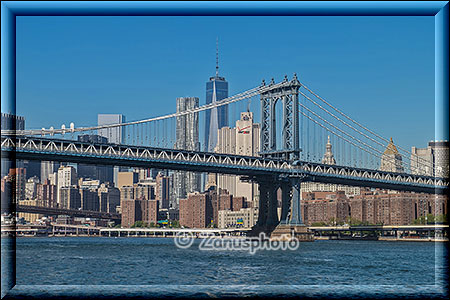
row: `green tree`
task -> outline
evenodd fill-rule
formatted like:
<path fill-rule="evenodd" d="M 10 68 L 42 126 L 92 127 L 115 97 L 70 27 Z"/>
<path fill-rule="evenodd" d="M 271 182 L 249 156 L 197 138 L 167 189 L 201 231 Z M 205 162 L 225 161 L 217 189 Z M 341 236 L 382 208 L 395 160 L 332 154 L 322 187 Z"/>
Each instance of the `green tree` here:
<path fill-rule="evenodd" d="M 326 223 L 322 221 L 320 222 L 315 222 L 310 225 L 312 226 L 327 226 L 327 223 Z"/>
<path fill-rule="evenodd" d="M 413 225 L 418 225 L 422 224 L 422 226 L 425 222 L 425 218 L 426 217 L 422 216 L 418 218 L 413 221 Z"/>
<path fill-rule="evenodd" d="M 156 227 L 154 222 L 151 222 L 149 226 L 152 227 Z"/>
<path fill-rule="evenodd" d="M 427 214 L 427 215 L 425 219 L 426 224 L 435 224 L 435 216 L 431 214 Z"/>
<path fill-rule="evenodd" d="M 328 224 L 328 225 L 333 226 L 337 225 L 336 224 L 336 219 L 333 217 L 329 219 Z"/>
<path fill-rule="evenodd" d="M 174 228 L 179 228 L 180 226 L 179 221 L 177 220 L 172 220 L 171 222 L 171 226 Z"/>
<path fill-rule="evenodd" d="M 446 224 L 447 222 L 447 216 L 444 214 L 439 214 L 441 215 L 437 215 L 435 218 L 435 223 L 440 224 Z"/>
<path fill-rule="evenodd" d="M 133 228 L 139 228 L 144 227 L 144 224 L 146 224 L 142 221 L 137 221 L 130 227 Z"/>

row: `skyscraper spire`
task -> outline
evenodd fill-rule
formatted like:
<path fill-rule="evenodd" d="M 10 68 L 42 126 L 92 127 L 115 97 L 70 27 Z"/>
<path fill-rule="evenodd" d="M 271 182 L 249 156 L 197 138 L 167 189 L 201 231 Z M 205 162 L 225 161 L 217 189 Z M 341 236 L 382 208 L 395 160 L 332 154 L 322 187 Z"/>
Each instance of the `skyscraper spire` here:
<path fill-rule="evenodd" d="M 216 39 L 216 77 L 218 77 L 219 68 L 218 61 L 218 37 Z"/>

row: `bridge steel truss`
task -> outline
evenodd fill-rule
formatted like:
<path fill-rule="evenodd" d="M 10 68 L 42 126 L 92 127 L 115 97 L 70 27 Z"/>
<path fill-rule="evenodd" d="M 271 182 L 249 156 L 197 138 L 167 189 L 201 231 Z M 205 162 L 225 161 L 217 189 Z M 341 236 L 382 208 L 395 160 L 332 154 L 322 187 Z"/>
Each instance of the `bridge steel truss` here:
<path fill-rule="evenodd" d="M 87 217 L 105 219 L 118 220 L 122 219 L 120 215 L 116 213 L 101 212 L 95 211 L 82 210 L 66 209 L 59 208 L 43 207 L 27 205 L 17 204 L 16 207 L 16 212 L 21 212 L 41 214 L 48 215 L 68 215 L 76 217 Z"/>
<path fill-rule="evenodd" d="M 299 102 L 298 95 L 301 85 L 295 73 L 293 79 L 289 82 L 287 76 L 284 78 L 283 85 L 275 86 L 274 78 L 264 91 L 260 93 L 261 105 L 261 129 L 260 140 L 261 150 L 260 155 L 267 157 L 278 157 L 291 161 L 299 159 L 300 148 L 299 145 L 299 111 L 298 113 Z M 277 151 L 277 141 L 276 112 L 275 107 L 278 100 L 282 102 L 282 126 L 281 130 L 282 136 L 282 149 Z M 264 80 L 262 87 L 266 87 Z"/>
<path fill-rule="evenodd" d="M 435 194 L 445 193 L 448 189 L 448 179 L 402 173 L 387 172 L 375 170 L 307 162 L 287 160 L 279 157 L 263 157 L 244 156 L 183 150 L 112 144 L 91 143 L 69 140 L 39 137 L 17 136 L 1 136 L 1 143 L 2 158 L 25 160 L 62 161 L 75 163 L 153 168 L 240 175 L 242 179 L 250 180 L 259 184 L 260 193 L 258 226 L 271 230 L 278 224 L 302 225 L 300 210 L 300 182 L 307 181 L 329 183 L 353 186 L 370 187 Z M 278 220 L 276 191 L 279 187 L 282 192 L 282 204 L 281 221 Z"/>

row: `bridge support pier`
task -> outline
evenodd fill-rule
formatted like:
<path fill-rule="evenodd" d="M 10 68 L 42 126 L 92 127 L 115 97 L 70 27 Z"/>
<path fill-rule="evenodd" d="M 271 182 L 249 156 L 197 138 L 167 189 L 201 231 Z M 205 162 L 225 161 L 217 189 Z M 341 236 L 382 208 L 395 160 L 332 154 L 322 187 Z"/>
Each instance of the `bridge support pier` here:
<path fill-rule="evenodd" d="M 290 211 L 291 190 L 291 186 L 288 182 L 284 182 L 281 184 L 282 200 L 282 204 L 281 217 L 280 224 L 287 224 L 289 221 L 290 213 L 289 209 Z"/>
<path fill-rule="evenodd" d="M 276 186 L 269 187 L 268 196 L 268 201 L 267 205 L 268 209 L 266 225 L 270 228 L 273 228 L 277 226 L 279 222 L 278 218 L 277 205 L 277 193 L 278 187 Z"/>
<path fill-rule="evenodd" d="M 293 182 L 291 182 L 292 190 L 291 214 L 291 218 L 289 222 L 290 225 L 298 226 L 300 225 L 304 225 L 302 221 L 300 207 L 301 191 L 301 187 L 300 183 L 302 183 L 298 180 L 293 180 Z"/>
<path fill-rule="evenodd" d="M 277 239 L 284 238 L 290 239 L 294 237 L 303 241 L 314 241 L 313 232 L 308 232 L 307 228 L 302 221 L 300 206 L 301 182 L 298 178 L 292 179 L 285 179 L 273 178 L 273 181 L 266 178 L 257 180 L 259 184 L 260 195 L 258 220 L 256 224 L 249 233 L 248 236 L 258 236 L 263 231 L 268 237 Z M 281 220 L 278 219 L 277 206 L 277 190 L 281 186 L 282 197 Z"/>
<path fill-rule="evenodd" d="M 259 201 L 259 205 L 258 220 L 256 224 L 248 235 L 251 236 L 257 236 L 263 231 L 267 236 L 276 227 L 279 221 L 277 211 L 277 192 L 278 186 L 276 180 L 258 179 L 260 196 Z"/>
<path fill-rule="evenodd" d="M 291 179 L 290 182 L 282 184 L 282 212 L 280 224 L 278 224 L 271 234 L 271 238 L 276 239 L 290 239 L 295 238 L 301 241 L 314 241 L 313 233 L 308 231 L 306 226 L 303 224 L 302 220 L 300 207 L 301 185 L 300 186 L 301 181 L 297 179 Z"/>

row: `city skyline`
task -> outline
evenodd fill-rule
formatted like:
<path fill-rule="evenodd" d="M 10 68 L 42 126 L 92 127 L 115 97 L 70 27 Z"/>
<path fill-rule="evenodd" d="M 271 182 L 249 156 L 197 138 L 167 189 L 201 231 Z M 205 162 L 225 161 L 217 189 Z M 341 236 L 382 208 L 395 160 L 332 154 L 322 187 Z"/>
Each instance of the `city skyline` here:
<path fill-rule="evenodd" d="M 448 3 L 439 1 L 397 2 L 314 2 L 310 1 L 226 2 L 141 1 L 93 2 L 3 1 L 2 5 L 2 216 L 2 297 L 94 297 L 98 294 L 119 298 L 180 296 L 195 297 L 259 296 L 380 298 L 384 296 L 448 299 L 445 277 L 448 235 L 449 142 L 448 121 Z M 227 96 L 231 98 L 220 107 L 208 104 Z M 23 126 L 26 131 L 12 132 Z"/>
<path fill-rule="evenodd" d="M 18 89 L 17 114 L 24 114 L 27 120 L 27 128 L 34 128 L 43 124 L 45 117 L 38 113 L 41 108 L 34 108 L 35 115 L 28 114 L 22 103 L 27 105 L 29 91 L 36 90 L 36 81 L 31 83 L 29 77 L 49 57 L 38 49 L 25 51 L 21 46 L 33 42 L 34 37 L 29 36 L 37 27 L 49 34 L 43 38 L 47 42 L 46 50 L 51 45 L 55 60 L 47 67 L 54 69 L 64 56 L 70 54 L 73 60 L 84 65 L 95 57 L 101 58 L 95 62 L 92 76 L 66 61 L 67 67 L 75 73 L 66 73 L 59 81 L 62 85 L 51 87 L 44 84 L 35 95 L 44 99 L 50 106 L 47 111 L 56 111 L 59 104 L 46 91 L 53 90 L 59 95 L 64 94 L 63 87 L 77 94 L 97 98 L 89 100 L 90 112 L 81 114 L 75 109 L 86 104 L 86 97 L 68 101 L 76 107 L 69 112 L 60 113 L 49 126 L 60 127 L 62 123 L 68 124 L 73 121 L 78 126 L 92 124 L 97 113 L 119 113 L 127 116 L 128 121 L 175 111 L 175 98 L 193 96 L 200 98 L 200 105 L 204 105 L 204 82 L 214 74 L 215 39 L 218 35 L 221 44 L 220 65 L 220 74 L 230 82 L 229 96 L 259 84 L 264 77 L 268 81 L 273 75 L 278 82 L 286 74 L 297 72 L 301 81 L 319 91 L 320 95 L 364 124 L 385 136 L 393 136 L 396 143 L 408 148 L 425 146 L 427 142 L 434 139 L 434 109 L 433 36 L 434 24 L 431 17 L 408 17 L 401 20 L 387 17 L 368 18 L 364 17 L 324 17 L 318 18 L 296 17 L 281 18 L 274 28 L 267 29 L 269 33 L 279 27 L 284 27 L 283 35 L 307 24 L 311 25 L 301 39 L 283 44 L 277 49 L 271 46 L 255 52 L 252 58 L 248 53 L 257 49 L 256 26 L 263 24 L 266 17 L 251 18 L 243 33 L 233 30 L 247 18 L 241 17 L 225 17 L 216 19 L 234 21 L 228 28 L 211 17 L 168 17 L 131 19 L 127 18 L 50 18 L 40 17 L 32 20 L 18 17 Z M 149 69 L 137 67 L 136 63 L 154 42 L 140 39 L 139 34 L 146 30 L 144 25 L 168 22 L 172 21 L 172 35 L 190 43 L 198 43 L 199 54 L 192 51 L 182 51 L 175 56 L 173 52 L 175 45 L 163 36 L 166 29 L 152 32 L 154 38 L 160 42 L 149 52 L 158 55 L 166 47 L 163 63 L 153 62 L 146 56 L 143 62 Z M 111 35 L 116 25 L 121 23 L 128 30 L 135 30 L 128 40 L 137 42 L 136 46 L 127 49 L 138 56 L 132 59 L 126 56 L 119 60 L 114 55 L 118 49 L 111 49 L 112 53 L 107 55 L 102 52 L 120 38 L 125 38 L 123 29 L 116 35 Z M 58 33 L 72 33 L 76 28 L 87 36 L 75 35 L 83 41 L 75 46 L 70 44 L 63 46 L 51 40 Z M 113 98 L 121 98 L 125 90 L 133 95 L 136 105 L 125 105 L 123 101 L 112 101 L 109 89 L 118 91 Z M 128 76 L 131 71 L 135 72 L 132 77 L 144 75 L 133 83 L 126 79 L 113 88 L 113 83 L 120 79 L 110 77 L 120 71 Z M 71 82 L 76 74 L 97 77 L 97 84 L 85 84 L 85 78 L 80 78 L 82 85 L 77 84 L 78 91 Z M 251 41 L 244 44 L 244 50 L 237 53 L 231 45 L 235 44 L 232 39 L 242 41 L 244 34 L 249 34 Z M 144 84 L 143 80 L 154 78 L 163 65 L 169 68 L 163 73 L 157 88 L 151 80 Z M 197 34 L 206 22 L 218 24 L 215 32 L 211 29 L 206 30 L 205 36 Z M 180 76 L 193 61 L 196 65 L 196 70 L 192 70 L 192 76 Z M 279 57 L 277 66 L 261 59 L 265 57 L 273 59 L 278 54 L 284 54 Z M 106 74 L 106 63 L 116 61 L 112 74 Z M 345 41 L 349 42 L 349 37 L 360 41 L 353 50 Z M 399 127 L 384 121 L 393 119 L 408 125 Z M 90 34 L 82 30 L 89 25 L 96 24 L 94 33 Z M 46 82 L 52 75 L 44 69 L 41 81 Z M 391 47 L 381 47 L 379 41 L 392 41 Z M 60 29 L 49 29 L 55 21 L 61 23 Z M 148 101 L 154 97 L 164 97 L 164 106 L 161 101 Z M 411 43 L 414 34 L 415 47 L 405 52 Z M 95 44 L 92 40 L 97 33 L 102 38 Z M 163 88 L 169 83 L 175 85 L 178 89 Z M 313 48 L 322 44 L 327 50 L 319 48 L 313 53 Z M 190 29 L 192 33 L 183 38 L 182 33 Z M 363 33 L 365 30 L 374 34 L 374 39 Z M 186 28 L 177 27 L 181 21 L 186 22 Z M 28 60 L 37 55 L 42 58 L 32 62 Z M 294 53 L 300 53 L 308 59 L 301 59 Z M 171 76 L 178 73 L 183 82 Z M 360 106 L 362 95 L 367 100 Z M 173 65 L 182 58 L 184 63 Z M 424 105 L 426 97 L 431 105 Z M 412 83 L 421 82 L 420 88 Z M 408 98 L 405 102 L 396 99 Z M 58 123 L 58 118 L 65 120 Z"/>
<path fill-rule="evenodd" d="M 137 145 L 145 143 L 144 138 L 149 141 L 152 135 L 154 141 L 157 141 L 157 147 L 169 148 L 171 144 L 174 148 L 179 150 L 199 151 L 200 148 L 206 148 L 208 152 L 221 152 L 226 150 L 215 148 L 216 143 L 219 144 L 218 136 L 220 135 L 223 128 L 225 133 L 230 130 L 230 127 L 226 127 L 228 124 L 233 124 L 236 116 L 236 110 L 242 117 L 242 113 L 247 105 L 247 112 L 250 116 L 246 117 L 252 119 L 252 123 L 245 126 L 236 122 L 236 130 L 241 133 L 241 129 L 238 128 L 247 128 L 253 126 L 253 124 L 258 125 L 259 122 L 261 127 L 261 139 L 250 138 L 244 143 L 255 145 L 250 148 L 257 148 L 258 143 L 264 152 L 244 151 L 246 153 L 241 153 L 242 149 L 238 151 L 238 148 L 244 147 L 242 143 L 241 146 L 238 146 L 237 139 L 234 151 L 232 148 L 230 154 L 240 154 L 240 155 L 262 155 L 263 158 L 283 157 L 284 159 L 292 159 L 287 157 L 291 157 L 286 151 L 294 150 L 292 158 L 293 159 L 305 159 L 307 161 L 312 161 L 320 160 L 321 153 L 326 148 L 325 158 L 328 155 L 329 164 L 345 165 L 341 163 L 340 159 L 346 160 L 346 162 L 350 166 L 364 168 L 364 163 L 371 163 L 376 166 L 370 166 L 370 168 L 378 169 L 377 162 L 371 162 L 367 159 L 365 160 L 362 152 L 357 153 L 357 148 L 351 149 L 350 144 L 359 147 L 350 142 L 346 148 L 345 145 L 340 144 L 335 140 L 335 136 L 330 140 L 329 132 L 328 133 L 328 142 L 326 146 L 322 142 L 327 132 L 314 124 L 311 127 L 309 122 L 299 121 L 297 115 L 301 113 L 302 117 L 315 121 L 310 119 L 310 112 L 314 114 L 308 107 L 303 104 L 302 101 L 308 99 L 316 105 L 318 105 L 299 89 L 301 86 L 298 78 L 305 83 L 300 75 L 298 77 L 295 71 L 293 74 L 292 82 L 286 74 L 281 85 L 272 86 L 275 82 L 279 82 L 279 79 L 274 80 L 272 76 L 268 88 L 261 89 L 258 92 L 253 94 L 255 99 L 251 98 L 252 96 L 247 96 L 247 101 L 243 101 L 232 107 L 233 112 L 230 119 L 228 114 L 228 105 L 220 108 L 213 108 L 211 111 L 207 111 L 203 114 L 193 114 L 193 116 L 178 116 L 167 121 L 173 122 L 176 121 L 176 135 L 174 141 L 171 135 L 174 134 L 174 124 L 157 122 L 153 123 L 153 131 L 150 131 L 150 124 L 146 127 L 131 126 L 131 130 L 127 132 L 128 139 L 125 136 L 125 132 L 121 127 L 112 132 L 111 130 L 99 130 L 98 134 L 109 139 L 110 144 L 135 142 Z M 378 105 L 374 112 L 367 109 L 364 110 L 359 109 L 363 102 L 359 100 L 355 105 L 355 99 L 350 97 L 344 102 L 336 104 L 325 96 L 325 98 L 338 107 L 339 109 L 346 105 L 351 105 L 351 109 L 345 110 L 350 116 L 352 111 L 358 110 L 357 116 L 371 114 L 362 122 L 366 125 L 371 122 L 377 123 L 369 128 L 377 128 L 374 130 L 379 132 L 378 128 L 388 126 L 391 130 L 384 136 L 391 136 L 389 144 L 381 157 L 381 166 L 379 169 L 381 171 L 403 173 L 402 159 L 395 146 L 392 137 L 395 137 L 396 144 L 400 144 L 399 139 L 392 130 L 403 129 L 399 126 L 394 126 L 396 122 L 403 122 L 409 130 L 409 133 L 428 119 L 424 117 L 423 111 L 420 119 L 414 119 L 413 116 L 417 109 L 417 103 L 409 102 L 409 106 L 405 106 L 400 100 L 395 102 L 391 101 L 387 106 L 383 101 L 392 96 L 384 94 L 382 100 L 375 99 L 376 101 L 366 101 L 363 104 L 365 107 L 369 107 L 372 103 Z M 99 115 L 97 125 L 125 122 L 125 115 L 136 115 L 137 111 L 146 114 L 145 118 L 157 116 L 158 109 L 166 109 L 173 106 L 170 104 L 172 101 L 164 100 L 142 102 L 137 109 L 133 98 L 128 98 L 119 101 L 121 113 L 113 114 L 108 110 L 118 106 L 116 101 L 119 95 L 117 93 L 107 99 L 100 97 L 94 100 L 98 100 L 83 104 L 83 101 L 66 101 L 62 104 L 75 107 L 73 109 L 62 108 L 61 113 L 58 116 L 77 112 L 78 110 L 82 110 L 85 116 L 85 119 L 89 119 L 88 115 L 99 105 L 101 110 L 96 112 Z M 364 97 L 373 98 L 379 91 L 370 88 L 372 84 L 377 84 L 379 86 L 382 78 L 383 80 L 391 80 L 391 83 L 395 84 L 389 88 L 393 90 L 404 88 L 401 85 L 412 79 L 403 77 L 404 83 L 399 80 L 399 77 L 395 77 L 394 74 L 386 72 L 387 69 L 391 70 L 394 64 L 391 61 L 389 66 L 386 65 L 380 67 L 380 63 L 377 70 L 373 65 L 379 58 L 368 50 L 375 50 L 372 39 L 366 40 L 360 50 L 366 48 L 366 51 L 362 51 L 361 57 L 369 54 L 369 57 L 365 57 L 365 66 L 349 64 L 342 70 L 348 71 L 359 67 L 362 75 L 371 70 L 377 78 L 377 82 L 368 82 L 366 86 L 368 89 L 365 91 Z M 262 196 L 259 198 L 259 202 L 263 202 L 262 207 L 266 207 L 260 211 L 258 219 L 258 226 L 268 226 L 268 228 L 274 225 L 278 221 L 275 219 L 274 202 L 274 192 L 271 189 L 278 189 L 276 183 L 269 184 L 261 178 L 256 178 L 260 185 L 260 191 Z M 219 76 L 218 51 L 216 47 L 216 71 L 215 76 L 211 76 L 206 85 L 205 104 L 213 103 L 227 96 L 228 94 L 236 94 L 232 92 L 229 93 L 227 75 L 220 74 Z M 303 40 L 296 40 L 292 44 L 286 43 L 279 46 L 282 47 L 277 49 L 269 47 L 261 48 L 261 52 L 255 52 L 255 58 L 260 58 L 262 54 L 265 57 L 273 56 L 276 53 L 281 51 L 286 57 L 283 56 L 271 61 L 277 63 L 277 66 L 274 65 L 269 70 L 278 67 L 278 64 L 283 65 L 286 62 L 290 62 L 290 67 L 298 64 L 298 57 L 289 55 L 289 51 L 298 51 L 302 49 L 299 43 L 303 42 L 308 39 L 305 37 Z M 101 86 L 101 81 L 91 80 L 89 83 L 93 82 L 100 85 L 95 86 L 83 85 L 84 77 L 80 77 L 80 82 L 77 85 L 78 89 L 72 89 L 72 93 L 83 93 L 87 88 L 92 88 L 91 92 L 110 92 L 120 87 L 120 85 L 108 87 Z M 341 60 L 347 59 L 354 49 L 345 49 L 345 54 L 333 51 L 340 47 L 346 48 L 342 41 L 334 41 L 335 43 L 327 51 L 326 56 L 325 54 L 320 58 L 324 60 L 330 59 L 331 56 Z M 173 187 L 177 190 L 177 200 L 176 203 L 178 203 L 178 199 L 185 198 L 187 192 L 193 192 L 199 189 L 192 189 L 183 182 L 185 178 L 183 177 L 173 181 Z M 187 85 L 190 86 L 189 81 L 191 80 L 190 76 L 180 76 L 181 72 L 172 83 L 175 86 L 169 89 L 175 93 L 179 93 Z M 77 58 L 77 53 L 73 52 L 73 60 L 64 60 L 68 65 L 67 73 L 61 74 L 61 80 L 54 82 L 52 87 L 61 88 L 60 84 L 64 86 L 64 80 L 66 80 L 72 66 L 74 66 Z M 197 107 L 203 104 L 199 101 L 200 97 L 188 97 L 185 95 L 176 98 L 177 101 L 176 111 L 178 112 L 188 108 L 182 108 L 179 104 L 184 101 L 193 100 L 195 103 L 194 105 L 186 105 L 189 106 Z M 125 55 L 122 58 L 122 64 L 116 62 L 113 67 L 115 72 L 122 70 L 125 74 L 130 71 L 132 64 L 127 64 L 126 62 L 131 62 L 130 59 L 133 60 Z M 408 93 L 405 93 L 404 97 L 408 97 L 409 100 L 413 95 L 416 96 L 425 90 L 426 88 L 424 83 L 423 86 L 411 85 L 408 86 Z M 82 45 L 83 48 L 87 45 L 90 45 L 90 48 L 86 48 L 88 51 L 94 50 L 93 45 L 103 47 L 102 41 L 105 41 L 103 38 L 108 36 L 107 34 L 101 35 L 98 44 L 97 39 L 90 44 L 89 43 L 78 43 L 78 45 Z M 154 78 L 154 82 L 160 85 L 166 85 L 165 75 L 171 72 L 171 67 L 167 67 L 157 78 Z M 101 60 L 92 63 L 84 68 L 86 77 L 91 74 L 86 71 L 99 67 L 98 73 L 101 73 L 106 70 L 100 68 L 98 64 Z M 311 22 L 315 22 L 308 18 L 287 18 L 288 23 L 290 20 L 294 25 Z M 186 53 L 179 55 L 185 58 L 185 62 L 195 62 L 201 65 L 206 57 L 202 57 L 192 61 L 189 60 L 189 56 L 192 56 L 192 53 Z M 160 41 L 159 46 L 152 48 L 146 57 L 156 57 L 154 51 L 165 45 L 167 46 L 163 37 Z M 301 224 L 301 219 L 296 216 L 298 208 L 293 206 L 291 219 L 294 224 Z M 369 19 L 372 21 L 367 23 L 367 20 L 363 18 L 357 18 L 356 20 L 363 23 L 367 28 L 376 24 L 379 19 Z M 337 157 L 340 158 L 339 161 L 334 159 L 331 152 L 332 144 L 336 142 L 336 147 L 341 153 Z M 251 75 L 259 70 L 264 66 L 265 61 L 260 61 L 255 68 L 245 69 Z M 305 134 L 305 144 L 309 147 L 306 149 L 304 158 L 297 154 L 301 148 L 299 148 L 300 139 L 302 141 L 300 147 L 302 147 Z M 286 203 L 287 196 L 286 191 L 292 188 L 300 189 L 286 184 L 282 186 L 283 201 Z M 103 73 L 103 82 L 114 83 L 116 80 L 115 76 L 111 77 L 111 74 Z M 363 133 L 356 131 L 363 136 L 363 138 L 369 139 L 383 148 L 383 143 L 388 140 L 376 136 L 382 140 L 382 143 L 375 141 Z M 326 126 L 335 126 L 324 119 L 326 127 L 319 123 L 320 126 L 341 138 L 343 137 L 328 128 Z M 206 125 L 203 127 L 206 130 L 203 132 L 205 140 L 203 147 L 201 147 L 198 140 L 203 140 L 200 133 L 201 124 L 204 123 Z M 222 137 L 221 143 L 227 147 L 233 144 L 233 136 L 229 139 Z M 106 60 L 117 59 L 113 53 L 105 53 L 102 57 L 104 63 Z M 103 25 L 107 24 L 111 20 L 118 21 L 126 20 L 128 23 L 131 20 L 119 18 L 118 19 L 106 19 L 106 23 L 104 23 L 105 19 L 96 20 Z M 165 53 L 161 56 L 161 60 L 168 59 L 179 59 L 179 56 L 170 55 L 170 53 Z M 346 25 L 353 24 L 355 19 L 344 19 L 340 18 L 332 20 L 338 25 L 343 19 L 348 23 Z M 185 155 L 181 153 L 173 155 L 172 153 L 169 158 L 176 160 L 181 158 L 186 161 Z M 63 50 L 67 54 L 74 50 L 70 47 L 65 49 L 60 45 L 51 50 Z M 205 21 L 202 18 L 185 19 L 192 26 L 192 22 L 198 21 L 198 25 Z M 404 38 L 405 36 L 408 36 L 408 29 L 400 27 L 405 24 L 393 24 L 400 28 Z M 127 155 L 134 150 L 128 149 L 124 151 L 119 147 L 119 152 L 113 152 L 120 155 Z M 331 45 L 329 39 L 324 39 L 320 35 L 314 36 L 320 40 L 320 43 Z M 378 151 L 368 144 L 363 142 L 353 135 L 352 138 L 372 150 Z M 211 165 L 201 165 L 200 172 L 210 172 Z M 280 124 L 283 122 L 282 126 L 282 141 L 276 138 Z M 58 190 L 64 186 L 70 186 L 74 183 L 64 184 L 64 180 L 58 180 Z M 284 208 L 281 219 L 286 222 L 287 215 L 286 204 L 282 204 Z M 145 76 L 152 77 L 158 68 L 151 69 Z M 307 87 L 304 87 L 303 90 L 306 90 L 311 94 L 321 100 L 324 101 Z M 227 61 L 233 64 L 240 61 L 237 54 L 234 59 Z M 381 31 L 382 37 L 388 39 L 394 37 Z M 387 115 L 395 113 L 395 123 L 388 118 Z M 204 52 L 207 47 L 202 46 L 206 43 L 198 43 L 201 50 L 199 52 Z M 260 94 L 263 101 L 258 112 L 259 97 L 255 95 Z M 416 67 L 428 60 L 429 58 L 424 58 L 423 56 L 421 61 L 413 67 Z M 193 42 L 190 38 L 183 49 L 191 49 L 189 43 Z M 323 96 L 322 91 L 313 87 L 306 82 L 307 85 Z M 294 123 L 296 126 L 301 125 L 301 132 L 298 132 L 297 129 L 294 130 L 292 127 Z M 323 24 L 316 24 L 315 30 L 323 30 Z M 241 86 L 249 81 L 248 80 L 237 81 L 236 84 Z M 282 118 L 279 117 L 279 108 L 275 108 L 283 105 Z M 333 82 L 336 85 L 343 85 L 343 80 L 336 80 Z M 242 65 L 230 73 L 242 71 L 244 69 Z M 384 53 L 385 49 L 381 47 L 376 48 L 379 53 L 376 54 Z M 189 163 L 192 169 L 187 170 L 196 170 L 199 166 Z M 253 193 L 245 193 L 252 199 L 249 200 L 253 201 L 255 196 Z M 198 75 L 198 71 L 192 70 L 192 79 Z M 327 68 L 320 61 L 318 69 L 323 69 Z M 344 92 L 351 92 L 354 88 L 344 88 Z M 193 159 L 201 160 L 202 158 L 197 153 Z M 234 24 L 228 24 L 231 29 L 227 27 L 228 32 L 231 32 Z M 384 174 L 373 174 L 369 176 L 391 176 Z M 329 79 L 324 79 L 322 84 L 330 84 Z M 155 99 L 158 97 L 158 92 L 151 92 Z M 305 57 L 314 56 L 306 50 Z M 284 152 L 276 153 L 282 143 L 282 149 Z M 61 19 L 48 19 L 49 22 L 60 21 Z M 232 18 L 234 21 L 241 22 L 242 18 Z M 417 24 L 423 21 L 423 19 L 414 19 Z M 429 125 L 420 128 L 424 133 Z M 149 66 L 158 66 L 151 60 Z M 89 152 L 92 153 L 94 145 L 90 145 Z M 61 202 L 61 195 L 58 195 L 57 203 Z M 176 170 L 184 170 L 182 167 L 177 165 Z M 241 160 L 233 163 L 239 165 L 243 163 Z M 132 53 L 136 48 L 134 46 L 129 48 Z M 410 56 L 402 62 L 404 63 L 415 55 Z M 397 45 L 398 49 L 405 45 L 401 43 Z M 150 46 L 150 43 L 142 46 L 143 49 Z M 105 151 L 111 152 L 113 148 L 109 147 Z M 111 29 L 110 28 L 100 28 L 102 30 L 107 30 L 104 33 Z M 230 173 L 236 175 L 243 170 L 237 169 L 238 173 Z M 191 34 L 200 32 L 198 30 L 193 30 Z M 266 85 L 264 80 L 258 85 Z M 120 187 L 120 184 L 117 184 L 115 179 L 117 175 L 114 176 L 114 182 Z M 216 184 L 219 192 L 220 191 L 220 184 Z M 260 118 L 264 120 L 258 120 L 258 114 L 261 113 Z M 127 117 L 127 119 L 135 120 L 134 117 Z M 186 66 L 180 65 L 180 71 Z M 93 131 L 95 128 L 90 129 L 86 128 L 87 131 Z M 189 146 L 192 141 L 196 146 Z M 328 68 L 330 72 L 334 71 L 333 68 Z M 128 86 L 133 83 L 130 82 L 125 83 Z M 283 165 L 275 167 L 283 169 Z M 147 87 L 152 87 L 151 81 Z M 300 101 L 299 111 L 296 111 Z M 358 124 L 356 120 L 348 119 Z M 385 86 L 381 86 L 378 89 L 386 88 Z M 308 114 L 305 114 L 303 110 L 306 109 Z M 78 81 L 76 80 L 71 81 L 70 84 Z M 56 122 L 56 118 L 49 118 Z M 79 125 L 77 124 L 76 129 L 84 124 Z M 88 18 L 85 20 L 91 21 L 93 19 Z M 73 128 L 73 123 L 70 123 L 70 127 Z M 111 50 L 112 52 L 116 51 L 113 47 Z M 72 145 L 70 149 L 78 146 Z M 353 30 L 353 28 L 348 28 L 346 30 Z M 191 120 L 182 124 L 184 119 L 185 121 Z M 61 170 L 58 169 L 58 177 Z M 229 191 L 235 188 L 227 188 Z M 359 37 L 356 33 L 354 38 Z M 217 169 L 212 170 L 215 174 Z M 235 194 L 239 192 L 233 191 L 232 193 Z M 286 22 L 284 18 L 281 23 Z M 375 160 L 377 160 L 377 155 L 375 154 Z M 227 163 L 228 161 L 222 161 L 222 163 Z M 192 34 L 185 37 L 192 37 Z M 143 21 L 148 22 L 148 18 Z M 251 19 L 260 21 L 261 19 Z M 180 42 L 184 40 L 180 37 Z M 328 85 L 323 88 L 328 89 Z M 282 101 L 278 101 L 280 96 Z M 330 115 L 335 116 L 325 110 Z M 111 118 L 117 119 L 115 122 Z M 55 124 L 55 128 L 60 127 Z M 98 154 L 98 150 L 93 151 Z M 248 165 L 249 161 L 244 161 Z M 139 172 L 139 177 L 141 177 L 141 172 Z M 414 180 L 419 180 L 417 176 Z M 345 30 L 338 33 L 342 34 Z M 52 107 L 54 110 L 57 105 Z M 160 140 L 163 142 L 161 147 Z M 320 171 L 327 172 L 325 169 Z M 153 43 L 153 40 L 147 42 Z M 395 50 L 393 55 L 397 54 Z M 59 100 L 58 105 L 62 103 Z M 315 117 L 321 117 L 315 114 Z M 169 157 L 167 154 L 164 154 L 166 157 Z M 203 159 L 206 159 L 206 156 L 203 156 Z M 67 167 L 69 169 L 73 169 L 72 167 Z M 218 28 L 224 29 L 223 26 Z M 112 37 L 117 38 L 119 35 Z M 42 17 L 39 21 L 43 21 Z M 133 29 L 132 25 L 129 29 Z M 285 46 L 290 45 L 291 48 Z M 64 90 L 66 92 L 71 89 Z M 337 169 L 334 171 L 336 175 Z M 220 19 L 225 20 L 230 18 Z M 414 143 L 415 147 L 418 144 Z M 82 149 L 85 146 L 81 145 Z M 100 149 L 101 153 L 104 150 Z M 292 196 L 293 199 L 297 196 Z M 158 19 L 160 21 L 165 19 Z M 132 33 L 138 33 L 139 31 Z M 81 63 L 85 63 L 83 60 Z M 367 130 L 373 134 L 370 130 Z M 415 133 L 417 135 L 417 129 Z M 395 161 L 395 164 L 391 163 Z M 367 176 L 366 172 L 364 176 Z M 248 189 L 250 186 L 246 186 Z M 188 179 L 189 182 L 192 180 Z M 327 21 L 330 22 L 328 18 Z M 66 121 L 64 123 L 69 123 Z M 65 125 L 62 126 L 63 129 Z M 214 217 L 216 219 L 217 215 Z M 81 203 L 84 203 L 84 200 Z M 362 126 L 366 130 L 366 128 Z"/>

